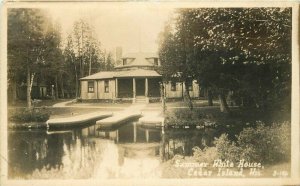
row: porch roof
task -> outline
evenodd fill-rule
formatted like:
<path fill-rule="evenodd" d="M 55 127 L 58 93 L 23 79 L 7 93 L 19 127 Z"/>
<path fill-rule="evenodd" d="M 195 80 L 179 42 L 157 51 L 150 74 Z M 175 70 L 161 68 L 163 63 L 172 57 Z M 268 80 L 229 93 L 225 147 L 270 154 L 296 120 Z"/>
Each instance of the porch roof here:
<path fill-rule="evenodd" d="M 135 70 L 117 71 L 105 71 L 101 72 L 85 77 L 84 77 L 79 80 L 89 80 L 106 79 L 120 78 L 133 77 L 161 77 L 161 75 L 159 74 L 154 70 L 136 69 Z"/>
<path fill-rule="evenodd" d="M 134 70 L 122 71 L 118 71 L 117 75 L 114 77 L 161 77 L 161 75 L 159 74 L 154 70 L 137 69 L 136 69 Z"/>

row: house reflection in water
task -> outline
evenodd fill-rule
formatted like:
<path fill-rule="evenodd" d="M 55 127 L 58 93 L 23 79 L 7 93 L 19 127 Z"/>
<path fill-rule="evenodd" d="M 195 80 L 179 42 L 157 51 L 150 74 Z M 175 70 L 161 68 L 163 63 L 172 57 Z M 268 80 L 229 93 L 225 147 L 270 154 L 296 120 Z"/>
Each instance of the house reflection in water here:
<path fill-rule="evenodd" d="M 83 134 L 89 136 L 93 135 L 97 137 L 113 140 L 117 143 L 143 143 L 160 142 L 161 137 L 161 133 L 160 129 L 146 129 L 137 124 L 137 122 L 131 122 L 133 123 L 123 125 L 119 127 L 114 129 L 98 130 L 97 129 L 99 126 L 96 125 L 88 128 L 82 130 Z"/>
<path fill-rule="evenodd" d="M 28 178 L 32 179 L 37 178 L 41 179 L 46 178 L 61 178 L 65 179 L 80 178 L 157 178 L 162 176 L 161 167 L 161 163 L 171 158 L 176 154 L 187 155 L 192 155 L 192 147 L 202 145 L 204 140 L 208 146 L 210 142 L 216 134 L 214 130 L 208 130 L 170 131 L 163 133 L 161 129 L 146 129 L 142 127 L 135 122 L 130 122 L 112 130 L 98 131 L 98 126 L 94 125 L 87 128 L 55 133 L 50 134 L 42 131 L 38 132 L 29 131 L 25 132 L 9 132 L 8 148 L 9 168 L 9 178 Z"/>

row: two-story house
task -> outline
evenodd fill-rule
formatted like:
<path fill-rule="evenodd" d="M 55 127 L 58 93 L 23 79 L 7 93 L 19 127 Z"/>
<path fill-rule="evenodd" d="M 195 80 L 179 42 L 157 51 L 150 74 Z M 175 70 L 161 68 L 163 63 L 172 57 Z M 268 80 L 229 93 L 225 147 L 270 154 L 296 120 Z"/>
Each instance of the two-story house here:
<path fill-rule="evenodd" d="M 105 100 L 128 100 L 134 102 L 148 102 L 152 100 L 159 100 L 160 96 L 160 83 L 164 83 L 166 98 L 182 98 L 185 90 L 183 82 L 162 82 L 162 76 L 155 70 L 161 65 L 157 54 L 151 53 L 139 53 L 130 53 L 125 55 L 121 58 L 122 62 L 119 66 L 116 66 L 114 71 L 103 71 L 80 79 L 81 83 L 81 100 L 99 100 L 97 99 Z M 198 97 L 199 93 L 199 86 L 194 80 L 190 85 L 189 90 L 192 98 Z"/>

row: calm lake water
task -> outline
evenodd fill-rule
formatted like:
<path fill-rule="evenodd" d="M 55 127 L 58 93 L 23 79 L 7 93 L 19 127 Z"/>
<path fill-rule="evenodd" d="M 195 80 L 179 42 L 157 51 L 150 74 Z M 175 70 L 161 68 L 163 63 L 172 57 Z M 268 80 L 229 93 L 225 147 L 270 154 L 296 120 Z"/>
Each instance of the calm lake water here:
<path fill-rule="evenodd" d="M 51 132 L 43 131 L 8 131 L 8 138 L 9 178 L 16 179 L 47 179 L 45 178 L 68 179 L 77 178 L 82 179 L 91 178 L 95 179 L 108 178 L 158 178 L 162 177 L 162 170 L 160 165 L 165 161 L 177 154 L 186 155 L 192 155 L 192 148 L 195 146 L 211 145 L 213 138 L 218 135 L 217 131 L 213 129 L 197 129 L 189 130 L 181 129 L 164 131 L 161 129 L 145 129 L 134 121 L 126 123 L 115 129 L 101 131 L 97 130 L 99 126 L 93 125 L 87 128 L 64 131 L 56 131 Z"/>

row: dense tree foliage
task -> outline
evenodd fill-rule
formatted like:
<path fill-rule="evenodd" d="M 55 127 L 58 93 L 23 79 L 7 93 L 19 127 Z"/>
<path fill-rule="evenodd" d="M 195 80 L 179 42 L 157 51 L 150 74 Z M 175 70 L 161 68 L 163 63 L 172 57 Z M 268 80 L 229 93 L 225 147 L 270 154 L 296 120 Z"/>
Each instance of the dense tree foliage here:
<path fill-rule="evenodd" d="M 93 27 L 86 22 L 82 18 L 74 23 L 73 28 L 73 32 L 68 35 L 66 45 L 64 49 L 64 53 L 65 59 L 67 63 L 69 73 L 67 75 L 73 81 L 69 82 L 73 86 L 71 90 L 76 90 L 75 95 L 78 98 L 80 90 L 79 83 L 79 79 L 97 72 L 102 71 L 108 70 L 112 70 L 114 66 L 114 61 L 111 53 L 106 54 L 105 50 L 100 48 L 101 44 L 96 38 Z"/>
<path fill-rule="evenodd" d="M 28 107 L 31 107 L 31 91 L 33 82 L 36 75 L 42 68 L 46 66 L 48 62 L 47 59 L 46 50 L 50 48 L 50 43 L 47 32 L 48 22 L 48 17 L 41 10 L 37 9 L 12 9 L 8 11 L 8 77 L 9 85 L 16 87 L 17 82 L 21 82 L 26 78 L 27 92 L 27 103 Z"/>
<path fill-rule="evenodd" d="M 60 90 L 60 96 L 64 98 L 64 77 L 66 69 L 64 68 L 65 66 L 65 62 L 63 57 L 62 48 L 62 40 L 60 30 L 60 25 L 59 23 L 55 23 L 50 25 L 49 24 L 46 35 L 45 40 L 45 44 L 46 42 L 48 46 L 45 51 L 45 58 L 46 58 L 48 62 L 46 66 L 46 68 L 41 68 L 41 73 L 39 77 L 43 77 L 43 80 L 44 78 L 46 84 L 53 85 L 55 86 L 55 98 L 59 98 L 59 88 Z"/>
<path fill-rule="evenodd" d="M 264 108 L 276 104 L 289 103 L 290 96 L 291 72 L 291 8 L 222 8 L 218 9 L 206 8 L 200 9 L 179 9 L 176 13 L 176 18 L 167 25 L 162 36 L 159 55 L 162 63 L 162 71 L 168 76 L 177 72 L 182 72 L 183 77 L 189 76 L 198 80 L 201 87 L 211 90 L 219 96 L 222 111 L 229 111 L 226 101 L 226 96 L 230 91 L 237 104 L 248 106 L 254 106 L 258 108 Z"/>
<path fill-rule="evenodd" d="M 8 82 L 9 88 L 13 95 L 12 101 L 17 100 L 17 87 L 21 85 L 26 85 L 27 103 L 28 107 L 31 107 L 31 101 L 32 89 L 34 82 L 39 86 L 40 81 L 48 86 L 48 93 L 52 98 L 79 97 L 79 78 L 104 70 L 112 70 L 114 66 L 114 60 L 111 52 L 107 53 L 100 49 L 100 43 L 95 37 L 94 29 L 85 21 L 81 19 L 75 22 L 73 27 L 73 31 L 68 35 L 66 39 L 62 38 L 61 27 L 58 22 L 54 23 L 45 10 L 41 9 L 10 9 L 8 12 Z"/>

